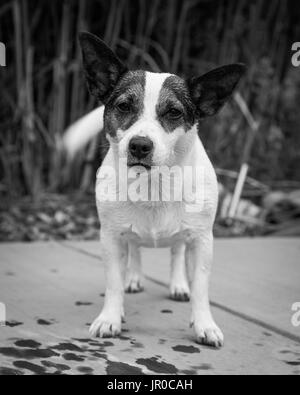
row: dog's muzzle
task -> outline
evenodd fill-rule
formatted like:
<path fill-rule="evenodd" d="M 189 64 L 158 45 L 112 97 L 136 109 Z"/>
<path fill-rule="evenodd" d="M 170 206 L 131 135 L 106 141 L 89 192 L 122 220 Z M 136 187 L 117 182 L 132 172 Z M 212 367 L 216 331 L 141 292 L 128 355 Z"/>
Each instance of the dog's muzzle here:
<path fill-rule="evenodd" d="M 148 138 L 146 137 L 137 136 L 132 138 L 129 143 L 128 150 L 131 157 L 132 158 L 139 161 L 147 159 L 151 156 L 153 152 L 154 146 L 153 142 Z"/>

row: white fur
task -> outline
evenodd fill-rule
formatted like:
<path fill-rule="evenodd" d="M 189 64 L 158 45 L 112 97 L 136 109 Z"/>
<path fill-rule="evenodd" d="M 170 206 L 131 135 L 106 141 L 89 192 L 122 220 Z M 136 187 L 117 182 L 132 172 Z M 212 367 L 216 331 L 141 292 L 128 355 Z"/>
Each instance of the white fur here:
<path fill-rule="evenodd" d="M 167 78 L 171 76 L 171 74 L 165 73 L 156 73 L 146 72 L 145 94 L 144 99 L 144 112 L 143 116 L 145 120 L 152 121 L 156 118 L 156 108 L 159 98 L 160 93 L 163 85 Z"/>
<path fill-rule="evenodd" d="M 72 158 L 76 155 L 76 153 L 82 149 L 95 137 L 100 133 L 103 128 L 103 124 L 104 106 L 101 106 L 79 120 L 68 128 L 65 133 L 63 141 L 63 145 L 69 157 Z"/>
<path fill-rule="evenodd" d="M 199 139 L 194 128 L 186 134 L 187 145 L 192 147 L 190 151 L 182 149 L 184 155 L 181 166 L 201 166 L 205 168 L 204 189 L 204 203 L 202 212 L 192 213 L 187 213 L 185 202 L 159 202 L 155 204 L 126 202 L 101 202 L 97 199 L 99 216 L 102 226 L 101 235 L 108 275 L 106 304 L 102 312 L 91 329 L 92 335 L 109 336 L 121 333 L 121 313 L 123 309 L 123 295 L 125 280 L 125 270 L 126 264 L 120 265 L 120 258 L 116 260 L 115 251 L 124 256 L 128 257 L 128 248 L 136 250 L 142 246 L 150 248 L 161 247 L 172 247 L 172 261 L 173 267 L 170 288 L 171 297 L 180 300 L 186 300 L 191 294 L 192 306 L 192 314 L 191 323 L 194 328 L 198 342 L 218 347 L 223 344 L 224 338 L 222 333 L 214 321 L 210 311 L 208 292 L 208 285 L 211 268 L 213 243 L 212 230 L 216 212 L 218 197 L 218 188 L 215 172 Z M 127 278 L 126 287 L 128 291 L 136 292 L 142 289 L 141 264 L 139 255 L 135 253 L 133 264 L 131 263 Z M 104 166 L 111 166 L 117 170 L 116 158 L 112 147 L 104 162 Z M 186 263 L 190 271 L 190 287 L 187 282 Z M 108 329 L 111 322 L 113 330 Z M 100 168 L 99 177 L 102 177 Z M 116 314 L 111 316 L 113 310 Z M 98 192 L 96 188 L 96 197 Z"/>
<path fill-rule="evenodd" d="M 137 292 L 142 289 L 141 259 L 139 250 L 141 246 L 153 248 L 158 247 L 168 247 L 172 249 L 171 297 L 180 300 L 191 297 L 192 305 L 191 323 L 195 330 L 197 341 L 218 347 L 223 344 L 223 334 L 214 322 L 209 306 L 208 287 L 212 262 L 213 240 L 212 232 L 218 201 L 218 186 L 215 172 L 198 136 L 196 124 L 187 132 L 180 128 L 172 133 L 166 133 L 156 119 L 156 108 L 161 88 L 168 74 L 146 73 L 145 109 L 139 120 L 126 132 L 117 131 L 118 141 L 111 140 L 111 147 L 98 174 L 98 180 L 102 179 L 107 167 L 114 169 L 118 176 L 120 159 L 126 157 L 129 140 L 136 135 L 147 136 L 153 140 L 155 148 L 153 158 L 154 166 L 171 166 L 176 165 L 182 168 L 188 166 L 193 168 L 200 167 L 204 169 L 203 189 L 204 201 L 200 211 L 194 212 L 187 210 L 187 206 L 193 203 L 170 201 L 147 202 L 119 201 L 102 201 L 99 180 L 96 188 L 97 207 L 101 223 L 101 239 L 103 258 L 106 266 L 107 284 L 105 303 L 102 311 L 89 330 L 93 336 L 107 337 L 119 335 L 124 314 L 124 291 Z M 86 132 L 87 122 L 82 122 L 82 133 Z M 186 266 L 189 270 L 190 284 L 188 280 Z M 129 269 L 126 279 L 126 269 L 129 262 Z"/>

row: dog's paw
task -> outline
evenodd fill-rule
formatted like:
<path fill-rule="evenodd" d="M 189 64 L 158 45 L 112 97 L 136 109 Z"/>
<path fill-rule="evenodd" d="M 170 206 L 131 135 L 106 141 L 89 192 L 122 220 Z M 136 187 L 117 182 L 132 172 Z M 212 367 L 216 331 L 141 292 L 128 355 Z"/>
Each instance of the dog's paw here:
<path fill-rule="evenodd" d="M 120 316 L 116 317 L 108 314 L 102 313 L 101 313 L 99 317 L 94 321 L 90 328 L 90 334 L 92 337 L 109 338 L 114 338 L 120 336 L 121 332 L 122 317 Z"/>
<path fill-rule="evenodd" d="M 134 294 L 143 292 L 144 290 L 144 288 L 142 284 L 142 280 L 138 277 L 134 277 L 136 278 L 129 278 L 126 282 L 125 292 L 130 294 Z"/>
<path fill-rule="evenodd" d="M 213 320 L 209 320 L 206 322 L 202 322 L 200 321 L 194 322 L 190 325 L 193 326 L 196 334 L 196 342 L 200 344 L 206 345 L 212 347 L 219 348 L 223 347 L 224 343 L 224 336 L 222 332 L 219 327 L 215 324 Z"/>
<path fill-rule="evenodd" d="M 190 290 L 188 284 L 171 284 L 170 289 L 170 298 L 175 301 L 182 302 L 186 302 L 190 301 Z"/>

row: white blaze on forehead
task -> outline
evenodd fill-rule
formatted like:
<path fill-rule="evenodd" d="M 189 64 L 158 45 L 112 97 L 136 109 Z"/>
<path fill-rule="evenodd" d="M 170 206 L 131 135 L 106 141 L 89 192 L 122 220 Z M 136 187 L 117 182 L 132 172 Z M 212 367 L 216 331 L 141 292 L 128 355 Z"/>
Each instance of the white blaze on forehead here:
<path fill-rule="evenodd" d="M 158 103 L 162 87 L 166 79 L 171 76 L 171 74 L 165 73 L 156 73 L 146 72 L 146 78 L 144 98 L 144 111 L 143 116 L 148 119 L 156 118 L 156 107 Z"/>

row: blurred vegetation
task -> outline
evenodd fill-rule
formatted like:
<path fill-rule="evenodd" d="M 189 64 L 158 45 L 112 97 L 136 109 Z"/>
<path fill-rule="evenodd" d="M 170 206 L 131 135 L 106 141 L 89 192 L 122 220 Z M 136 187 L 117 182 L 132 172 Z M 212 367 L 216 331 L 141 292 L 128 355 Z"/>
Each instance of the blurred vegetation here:
<path fill-rule="evenodd" d="M 81 56 L 77 40 L 77 33 L 82 30 L 88 30 L 98 35 L 108 43 L 130 67 L 142 67 L 154 71 L 169 71 L 185 76 L 198 75 L 220 65 L 238 61 L 246 63 L 249 67 L 247 75 L 240 87 L 241 93 L 255 119 L 260 122 L 260 128 L 251 159 L 250 176 L 270 186 L 277 185 L 279 181 L 299 181 L 300 155 L 300 70 L 291 66 L 291 47 L 293 42 L 300 41 L 300 8 L 297 0 L 98 0 L 0 0 L 0 40 L 7 45 L 7 67 L 0 69 L 0 195 L 12 198 L 27 194 L 37 199 L 43 191 L 58 192 L 73 188 L 87 190 L 93 187 L 96 168 L 101 159 L 99 142 L 80 155 L 72 166 L 64 165 L 59 148 L 61 136 L 68 125 L 97 105 L 87 93 L 81 69 Z M 236 103 L 232 101 L 217 118 L 204 121 L 201 130 L 201 137 L 217 168 L 238 171 L 249 127 Z"/>

